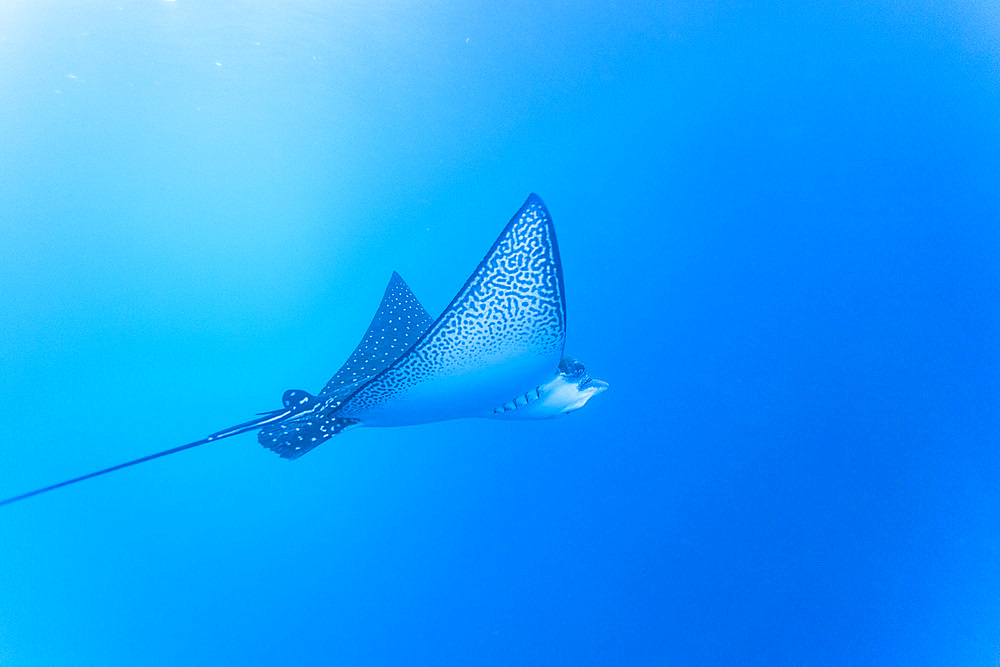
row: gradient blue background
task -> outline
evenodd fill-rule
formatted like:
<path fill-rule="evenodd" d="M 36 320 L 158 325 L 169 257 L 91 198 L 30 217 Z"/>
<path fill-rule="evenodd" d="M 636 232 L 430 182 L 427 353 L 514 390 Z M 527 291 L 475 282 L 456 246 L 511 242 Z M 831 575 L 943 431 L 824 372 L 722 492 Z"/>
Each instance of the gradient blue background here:
<path fill-rule="evenodd" d="M 613 388 L 574 416 L 540 423 L 470 421 L 352 432 L 289 464 L 243 435 L 0 509 L 0 663 L 14 665 L 543 664 L 988 665 L 1000 657 L 1000 301 L 1000 16 L 994 3 L 556 2 L 90 2 L 5 0 L 0 11 L 0 487 L 3 497 L 193 440 L 277 406 L 285 388 L 320 389 L 359 340 L 394 268 L 435 315 L 447 303 L 531 190 L 543 196 L 556 220 L 567 283 L 570 352 Z"/>

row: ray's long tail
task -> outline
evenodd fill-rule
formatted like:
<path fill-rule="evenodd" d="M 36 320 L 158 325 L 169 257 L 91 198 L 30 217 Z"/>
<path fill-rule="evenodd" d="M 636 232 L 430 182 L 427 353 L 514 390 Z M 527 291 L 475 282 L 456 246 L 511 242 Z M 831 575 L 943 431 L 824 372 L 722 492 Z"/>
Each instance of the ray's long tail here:
<path fill-rule="evenodd" d="M 0 505 L 6 505 L 69 485 L 158 458 L 269 425 L 285 419 L 296 410 L 292 407 L 265 413 L 256 419 L 246 422 L 212 434 L 200 440 L 152 454 L 107 468 L 14 496 L 0 501 Z"/>

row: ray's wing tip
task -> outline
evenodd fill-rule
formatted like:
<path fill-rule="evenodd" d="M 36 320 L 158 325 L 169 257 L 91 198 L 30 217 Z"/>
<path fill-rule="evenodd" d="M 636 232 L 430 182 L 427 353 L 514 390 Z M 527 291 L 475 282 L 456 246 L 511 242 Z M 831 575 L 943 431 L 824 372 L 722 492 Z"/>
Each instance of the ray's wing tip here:
<path fill-rule="evenodd" d="M 528 208 L 537 207 L 543 210 L 547 210 L 545 205 L 543 201 L 537 193 L 530 192 L 522 207 L 526 209 Z"/>
<path fill-rule="evenodd" d="M 398 272 L 394 270 L 386 287 L 385 295 L 392 293 L 405 293 L 412 296 L 412 292 L 404 279 Z"/>

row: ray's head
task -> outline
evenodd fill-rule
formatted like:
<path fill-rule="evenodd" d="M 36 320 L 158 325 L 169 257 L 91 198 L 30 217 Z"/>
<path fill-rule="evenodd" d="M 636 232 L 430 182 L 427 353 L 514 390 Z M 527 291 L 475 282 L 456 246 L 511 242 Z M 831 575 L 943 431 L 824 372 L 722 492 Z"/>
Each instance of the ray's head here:
<path fill-rule="evenodd" d="M 559 399 L 555 402 L 564 405 L 560 412 L 565 415 L 582 407 L 594 396 L 608 389 L 608 383 L 588 376 L 584 365 L 573 357 L 564 355 L 559 365 L 559 372 L 556 378 L 547 385 L 553 399 Z"/>
<path fill-rule="evenodd" d="M 521 420 L 526 419 L 546 419 L 570 413 L 581 408 L 594 396 L 606 390 L 610 386 L 606 382 L 589 377 L 583 364 L 570 356 L 563 356 L 557 369 L 547 382 L 541 384 L 497 407 L 487 416 L 492 418 Z"/>

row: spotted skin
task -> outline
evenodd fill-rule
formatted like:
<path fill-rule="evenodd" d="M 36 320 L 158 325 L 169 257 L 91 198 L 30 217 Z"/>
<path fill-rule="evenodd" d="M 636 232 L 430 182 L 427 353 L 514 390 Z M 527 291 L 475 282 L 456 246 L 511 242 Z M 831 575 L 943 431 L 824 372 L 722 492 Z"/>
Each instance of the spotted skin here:
<path fill-rule="evenodd" d="M 287 458 L 296 458 L 351 426 L 394 426 L 457 418 L 495 415 L 495 408 L 526 391 L 536 391 L 556 372 L 564 351 L 566 319 L 562 272 L 552 220 L 540 198 L 532 194 L 506 227 L 454 300 L 433 323 L 402 280 L 394 275 L 378 312 L 360 345 L 317 398 L 304 402 L 302 411 L 281 422 L 264 426 L 259 436 L 260 443 Z"/>
<path fill-rule="evenodd" d="M 540 198 L 532 194 L 502 233 L 454 300 L 413 348 L 343 402 L 337 414 L 358 419 L 366 425 L 401 425 L 476 415 L 491 410 L 517 392 L 541 382 L 560 362 L 565 340 L 565 301 L 561 268 L 552 219 Z"/>
<path fill-rule="evenodd" d="M 432 324 L 433 320 L 416 298 L 398 273 L 393 273 L 378 310 L 363 338 L 347 361 L 320 392 L 320 396 L 332 394 L 345 386 L 367 380 L 381 372 L 405 353 Z"/>
<path fill-rule="evenodd" d="M 340 418 L 315 410 L 278 424 L 265 426 L 258 436 L 259 442 L 266 448 L 287 459 L 295 459 L 307 453 L 330 438 L 346 429 L 359 423 L 357 419 Z"/>
<path fill-rule="evenodd" d="M 357 420 L 336 417 L 334 413 L 346 397 L 350 396 L 362 383 L 380 373 L 414 344 L 432 323 L 432 319 L 397 272 L 393 272 L 377 312 L 363 338 L 345 363 L 315 398 L 300 390 L 288 390 L 283 401 L 286 407 L 296 406 L 295 412 L 282 422 L 264 426 L 258 436 L 260 444 L 286 458 L 296 458 L 348 427 L 356 424 Z"/>

